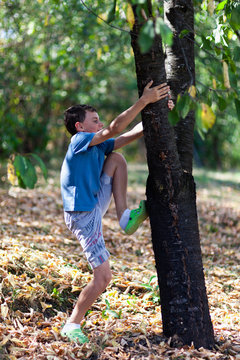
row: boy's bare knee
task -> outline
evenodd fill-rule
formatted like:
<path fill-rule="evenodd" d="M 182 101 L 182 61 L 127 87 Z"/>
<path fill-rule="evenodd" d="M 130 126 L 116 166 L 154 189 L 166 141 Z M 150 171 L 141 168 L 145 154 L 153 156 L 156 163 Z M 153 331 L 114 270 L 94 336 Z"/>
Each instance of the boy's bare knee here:
<path fill-rule="evenodd" d="M 103 171 L 109 175 L 109 176 L 113 176 L 114 173 L 117 168 L 121 168 L 122 170 L 127 169 L 127 163 L 123 155 L 122 154 L 113 152 L 114 153 L 109 154 L 104 164 Z"/>
<path fill-rule="evenodd" d="M 127 163 L 124 156 L 123 155 L 119 153 L 114 153 L 114 152 L 109 155 L 110 157 L 111 155 L 111 161 L 112 161 L 118 166 L 127 167 Z"/>
<path fill-rule="evenodd" d="M 125 158 L 122 154 L 118 153 L 114 153 L 117 157 L 117 161 L 120 161 L 118 162 L 125 164 L 123 165 L 127 165 L 126 159 Z"/>

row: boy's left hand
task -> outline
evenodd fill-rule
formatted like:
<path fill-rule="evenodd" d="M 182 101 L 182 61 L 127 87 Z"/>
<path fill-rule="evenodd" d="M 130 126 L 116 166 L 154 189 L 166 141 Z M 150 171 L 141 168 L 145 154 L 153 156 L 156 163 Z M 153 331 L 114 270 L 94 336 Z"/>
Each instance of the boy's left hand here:
<path fill-rule="evenodd" d="M 174 104 L 172 99 L 170 97 L 168 100 L 168 107 L 171 111 L 173 109 L 175 105 Z"/>
<path fill-rule="evenodd" d="M 170 88 L 171 87 L 167 86 L 167 83 L 163 83 L 159 85 L 152 87 L 150 86 L 153 84 L 153 80 L 151 80 L 145 87 L 142 95 L 141 98 L 144 101 L 145 105 L 145 106 L 151 103 L 157 102 L 158 101 L 168 96 L 169 90 L 170 92 Z"/>

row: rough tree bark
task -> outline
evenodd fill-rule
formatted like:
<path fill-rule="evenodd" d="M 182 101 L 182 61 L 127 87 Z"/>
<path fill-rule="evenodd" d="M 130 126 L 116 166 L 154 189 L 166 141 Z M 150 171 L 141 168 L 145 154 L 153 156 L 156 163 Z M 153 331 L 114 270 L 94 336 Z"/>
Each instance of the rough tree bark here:
<path fill-rule="evenodd" d="M 173 33 L 173 43 L 171 47 L 166 46 L 166 58 L 165 65 L 167 76 L 167 80 L 171 87 L 172 98 L 176 100 L 178 94 L 182 94 L 189 89 L 190 85 L 195 85 L 195 74 L 194 51 L 194 11 L 192 1 L 180 0 L 166 0 L 164 3 L 164 14 L 165 22 L 171 29 Z M 194 111 L 190 111 L 187 116 L 179 121 L 175 128 L 176 140 L 181 164 L 184 170 L 191 173 L 192 171 L 193 149 L 193 135 L 195 119 Z M 179 36 L 183 30 L 189 31 L 186 36 L 183 37 Z"/>
<path fill-rule="evenodd" d="M 193 114 L 189 114 L 187 119 L 181 119 L 175 130 L 168 121 L 168 114 L 167 101 L 163 100 L 148 106 L 143 110 L 142 115 L 149 173 L 146 192 L 152 235 L 152 240 L 160 290 L 163 331 L 167 337 L 173 337 L 180 343 L 189 344 L 193 342 L 196 347 L 202 347 L 211 348 L 214 343 L 214 337 L 212 325 L 209 313 L 202 263 L 196 205 L 196 193 L 194 180 L 191 173 L 193 152 L 192 148 L 194 119 Z M 132 6 L 135 16 L 135 24 L 131 33 L 132 48 L 134 52 L 139 96 L 141 94 L 145 85 L 151 79 L 155 80 L 153 85 L 157 85 L 166 81 L 165 62 L 165 55 L 163 51 L 161 38 L 156 35 L 150 52 L 141 54 L 138 44 L 138 38 L 141 27 L 144 23 L 136 10 L 136 6 Z M 191 77 L 185 64 L 181 69 L 181 77 L 178 85 L 175 77 L 179 75 L 176 64 L 175 71 L 176 75 L 171 78 L 171 85 L 175 96 L 186 89 L 194 80 L 194 63 L 191 58 Z M 181 1 L 189 15 L 193 20 L 193 6 L 190 0 Z M 176 0 L 172 5 L 176 17 L 179 10 Z M 151 1 L 148 1 L 148 12 L 147 16 L 151 17 Z M 186 54 L 193 56 L 193 50 Z M 172 66 L 171 61 L 167 65 Z M 172 72 L 170 67 L 168 73 Z M 182 56 L 179 61 L 183 61 Z"/>

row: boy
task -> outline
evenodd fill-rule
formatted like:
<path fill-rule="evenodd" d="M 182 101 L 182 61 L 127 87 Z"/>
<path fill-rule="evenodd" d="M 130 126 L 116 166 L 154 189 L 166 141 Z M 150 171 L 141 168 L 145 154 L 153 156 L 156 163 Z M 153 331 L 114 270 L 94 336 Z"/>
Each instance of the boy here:
<path fill-rule="evenodd" d="M 79 240 L 89 263 L 93 271 L 93 278 L 90 282 L 82 291 L 71 315 L 61 332 L 61 336 L 66 336 L 71 340 L 75 340 L 83 344 L 89 340 L 81 331 L 80 324 L 86 312 L 101 293 L 105 290 L 111 279 L 111 272 L 108 259 L 110 254 L 105 247 L 102 231 L 102 218 L 108 208 L 113 193 L 118 220 L 121 228 L 128 234 L 132 234 L 147 217 L 145 201 L 141 201 L 138 209 L 130 211 L 127 206 L 126 194 L 127 190 L 127 169 L 126 162 L 121 154 L 111 152 L 124 146 L 143 135 L 142 123 L 137 124 L 133 129 L 113 139 L 113 137 L 121 133 L 148 104 L 155 102 L 168 96 L 169 88 L 165 83 L 151 88 L 153 81 L 150 81 L 144 89 L 143 94 L 135 104 L 118 116 L 104 129 L 95 108 L 87 105 L 79 105 L 71 107 L 65 111 L 65 124 L 67 129 L 73 136 L 63 163 L 61 171 L 61 191 L 63 200 L 64 216 L 67 227 L 74 233 Z M 173 108 L 171 99 L 168 106 Z"/>

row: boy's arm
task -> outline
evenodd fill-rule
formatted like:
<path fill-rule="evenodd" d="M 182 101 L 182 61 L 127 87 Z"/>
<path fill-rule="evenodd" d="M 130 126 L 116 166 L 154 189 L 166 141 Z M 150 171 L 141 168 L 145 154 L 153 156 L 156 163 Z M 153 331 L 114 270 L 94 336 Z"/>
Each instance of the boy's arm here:
<path fill-rule="evenodd" d="M 102 129 L 95 134 L 89 146 L 93 146 L 103 142 L 108 139 L 113 137 L 121 133 L 149 103 L 153 103 L 158 101 L 164 98 L 168 95 L 169 88 L 166 83 L 150 88 L 153 82 L 154 81 L 150 81 L 144 89 L 143 94 L 136 103 L 122 113 L 116 118 L 104 129 Z"/>
<path fill-rule="evenodd" d="M 134 128 L 127 132 L 115 138 L 114 149 L 115 150 L 120 148 L 143 136 L 143 127 L 142 122 L 139 122 Z M 170 98 L 168 101 L 168 106 L 171 111 L 174 107 L 174 104 L 172 100 Z"/>
<path fill-rule="evenodd" d="M 142 122 L 140 122 L 132 129 L 116 138 L 115 139 L 114 146 L 114 150 L 121 148 L 135 140 L 143 136 L 143 129 Z"/>

